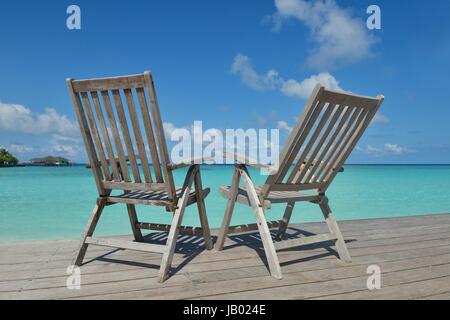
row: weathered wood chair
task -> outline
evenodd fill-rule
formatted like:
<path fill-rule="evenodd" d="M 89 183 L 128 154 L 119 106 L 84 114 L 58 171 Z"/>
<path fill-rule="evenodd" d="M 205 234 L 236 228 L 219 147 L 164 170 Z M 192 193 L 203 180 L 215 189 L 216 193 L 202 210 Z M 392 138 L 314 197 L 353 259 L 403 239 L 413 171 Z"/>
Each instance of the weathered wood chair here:
<path fill-rule="evenodd" d="M 89 244 L 159 253 L 163 255 L 158 278 L 162 282 L 167 279 L 172 262 L 178 234 L 183 233 L 203 236 L 206 249 L 212 249 L 212 245 L 205 207 L 204 199 L 209 193 L 209 188 L 203 189 L 199 166 L 193 161 L 188 171 L 182 188 L 175 188 L 172 170 L 190 165 L 189 163 L 177 164 L 170 164 L 162 122 L 151 72 L 145 72 L 144 74 L 111 78 L 83 80 L 68 79 L 67 83 L 98 191 L 98 199 L 80 243 L 73 264 L 81 265 Z M 92 237 L 98 221 L 105 206 L 120 203 L 126 205 L 135 241 L 99 238 Z M 173 214 L 172 225 L 146 223 L 138 221 L 135 208 L 136 204 L 142 205 L 161 206 Z M 181 224 L 185 208 L 193 203 L 197 203 L 202 228 L 182 227 Z M 166 245 L 144 243 L 140 229 L 155 230 L 169 232 Z M 140 116 L 135 105 L 139 105 Z M 118 195 L 114 195 L 114 191 L 120 191 Z M 123 103 L 124 96 L 127 108 Z"/>
<path fill-rule="evenodd" d="M 259 230 L 271 275 L 275 278 L 283 278 L 276 251 L 308 244 L 330 241 L 334 241 L 340 258 L 345 261 L 351 261 L 344 239 L 328 204 L 328 199 L 325 193 L 338 172 L 343 171 L 343 165 L 376 113 L 384 98 L 380 96 L 373 98 L 329 91 L 319 84 L 314 90 L 298 122 L 292 131 L 280 156 L 278 169 L 271 172 L 264 185 L 254 185 L 246 168 L 247 164 L 263 169 L 265 165 L 248 163 L 247 159 L 236 155 L 232 155 L 237 162 L 231 185 L 219 188 L 219 192 L 228 200 L 224 218 L 215 247 L 219 251 L 223 249 L 225 239 L 228 234 Z M 294 206 L 297 201 L 306 201 L 318 204 L 323 214 L 330 232 L 326 234 L 316 235 L 288 240 L 282 240 L 289 223 Z M 233 226 L 229 226 L 235 202 L 251 206 L 256 217 L 256 224 Z M 264 213 L 265 209 L 269 209 L 272 203 L 287 203 L 283 220 L 267 222 Z M 278 227 L 277 242 L 273 242 L 270 229 Z M 245 186 L 239 186 L 242 177 Z"/>

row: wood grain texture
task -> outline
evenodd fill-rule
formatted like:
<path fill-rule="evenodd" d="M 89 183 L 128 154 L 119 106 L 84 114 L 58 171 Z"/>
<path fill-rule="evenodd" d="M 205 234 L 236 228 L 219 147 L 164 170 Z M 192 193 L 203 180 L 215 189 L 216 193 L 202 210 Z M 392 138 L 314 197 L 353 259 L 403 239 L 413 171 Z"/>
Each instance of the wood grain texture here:
<path fill-rule="evenodd" d="M 345 231 L 348 239 L 347 245 L 353 256 L 353 262 L 347 265 L 334 257 L 336 253 L 320 246 L 305 247 L 278 252 L 283 276 L 283 280 L 275 280 L 268 275 L 266 267 L 259 257 L 261 252 L 255 232 L 242 238 L 231 236 L 225 243 L 225 250 L 221 252 L 203 250 L 194 242 L 202 241 L 202 237 L 179 236 L 179 247 L 175 251 L 172 263 L 174 275 L 161 285 L 158 281 L 158 272 L 161 254 L 99 247 L 93 247 L 86 254 L 86 263 L 81 267 L 82 277 L 82 290 L 70 290 L 66 288 L 66 269 L 77 246 L 77 241 L 70 240 L 0 243 L 0 298 L 5 299 L 223 299 L 364 299 L 448 299 L 450 295 L 450 213 L 441 215 L 411 216 L 402 218 L 370 219 L 340 222 L 341 230 Z M 319 234 L 328 231 L 324 223 L 308 223 L 300 225 L 291 225 L 286 232 L 285 238 L 294 239 L 310 233 Z M 380 290 L 370 291 L 366 289 L 367 267 L 372 264 L 378 264 L 382 271 L 382 286 Z M 166 238 L 164 233 L 145 236 L 145 240 L 163 244 Z M 248 241 L 246 246 L 235 246 L 242 241 Z M 213 235 L 217 235 L 218 230 L 212 230 Z"/>

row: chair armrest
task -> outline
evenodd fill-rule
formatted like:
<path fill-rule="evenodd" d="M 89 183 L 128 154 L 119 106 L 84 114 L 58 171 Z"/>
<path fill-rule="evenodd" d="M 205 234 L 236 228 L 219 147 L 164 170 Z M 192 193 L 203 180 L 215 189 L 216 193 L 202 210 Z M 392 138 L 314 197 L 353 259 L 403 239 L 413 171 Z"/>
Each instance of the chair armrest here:
<path fill-rule="evenodd" d="M 181 168 L 188 167 L 193 165 L 197 165 L 201 164 L 206 161 L 210 161 L 214 162 L 214 158 L 210 157 L 198 157 L 196 158 L 186 159 L 179 163 L 171 163 L 167 165 L 168 169 L 171 170 L 176 170 Z"/>
<path fill-rule="evenodd" d="M 233 153 L 227 152 L 223 152 L 222 156 L 227 159 L 231 159 L 235 161 L 239 164 L 242 164 L 250 166 L 259 169 L 265 170 L 270 174 L 275 174 L 278 170 L 269 165 L 263 164 L 254 159 L 247 157 L 244 155 L 239 154 L 235 152 Z"/>

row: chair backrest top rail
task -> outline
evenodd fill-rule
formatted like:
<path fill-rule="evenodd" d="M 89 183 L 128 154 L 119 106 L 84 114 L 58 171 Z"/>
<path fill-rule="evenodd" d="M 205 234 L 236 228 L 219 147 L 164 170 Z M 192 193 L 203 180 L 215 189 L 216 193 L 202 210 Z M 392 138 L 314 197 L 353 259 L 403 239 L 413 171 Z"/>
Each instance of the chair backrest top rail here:
<path fill-rule="evenodd" d="M 143 74 L 136 74 L 127 76 L 111 77 L 100 78 L 86 79 L 77 80 L 71 79 L 67 79 L 72 81 L 73 88 L 76 93 L 81 92 L 96 91 L 117 90 L 127 88 L 145 88 L 145 81 L 144 74 L 151 72 L 147 71 Z"/>

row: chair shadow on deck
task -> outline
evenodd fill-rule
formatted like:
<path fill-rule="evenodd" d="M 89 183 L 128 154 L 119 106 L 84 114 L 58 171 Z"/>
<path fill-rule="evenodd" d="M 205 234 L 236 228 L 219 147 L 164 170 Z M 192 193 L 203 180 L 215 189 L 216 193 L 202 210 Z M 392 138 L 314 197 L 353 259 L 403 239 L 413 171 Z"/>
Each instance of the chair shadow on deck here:
<path fill-rule="evenodd" d="M 316 254 L 309 256 L 291 260 L 279 263 L 281 266 L 285 266 L 308 261 L 311 261 L 330 256 L 340 257 L 338 253 L 333 247 L 334 245 L 334 241 L 326 241 L 324 242 L 305 245 L 279 250 L 282 251 L 289 251 L 293 252 L 300 251 L 309 251 L 321 248 L 326 250 L 326 252 Z M 235 235 L 229 235 L 228 238 L 236 243 L 224 246 L 224 250 L 228 250 L 243 245 L 254 250 L 267 268 L 269 268 L 268 264 L 259 232 L 258 231 Z M 295 227 L 288 227 L 283 240 L 289 240 L 316 235 L 317 234 Z M 276 237 L 277 230 L 271 230 L 272 239 Z M 348 239 L 344 241 L 347 243 L 358 241 L 355 239 Z"/>
<path fill-rule="evenodd" d="M 175 249 L 175 254 L 183 256 L 183 261 L 171 269 L 172 276 L 176 274 L 182 269 L 191 261 L 205 250 L 204 241 L 203 237 L 199 236 L 185 235 L 179 234 L 177 240 L 177 245 Z M 160 263 L 150 263 L 135 261 L 133 261 L 133 257 L 111 256 L 115 253 L 126 250 L 127 249 L 112 248 L 108 252 L 104 253 L 85 262 L 83 266 L 95 261 L 99 261 L 111 263 L 117 263 L 132 266 L 154 269 L 158 270 L 160 267 Z M 150 243 L 160 245 L 165 245 L 167 240 L 167 233 L 163 232 L 155 232 L 143 236 L 145 243 Z"/>

